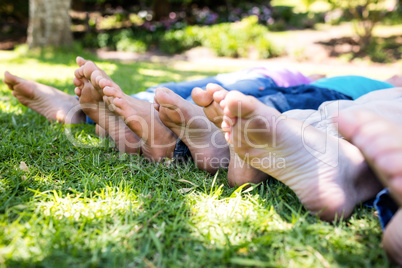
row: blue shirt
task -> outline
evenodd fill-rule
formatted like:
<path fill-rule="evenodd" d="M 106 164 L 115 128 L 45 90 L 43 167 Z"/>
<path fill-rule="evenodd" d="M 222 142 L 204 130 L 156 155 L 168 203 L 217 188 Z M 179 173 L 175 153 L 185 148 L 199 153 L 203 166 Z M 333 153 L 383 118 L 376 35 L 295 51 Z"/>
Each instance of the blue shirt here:
<path fill-rule="evenodd" d="M 344 94 L 351 97 L 351 98 L 356 99 L 363 95 L 364 95 L 372 91 L 383 89 L 391 88 L 395 87 L 389 83 L 360 76 L 337 76 L 339 77 L 323 78 L 315 81 L 310 84 L 312 85 L 330 89 L 335 90 Z"/>

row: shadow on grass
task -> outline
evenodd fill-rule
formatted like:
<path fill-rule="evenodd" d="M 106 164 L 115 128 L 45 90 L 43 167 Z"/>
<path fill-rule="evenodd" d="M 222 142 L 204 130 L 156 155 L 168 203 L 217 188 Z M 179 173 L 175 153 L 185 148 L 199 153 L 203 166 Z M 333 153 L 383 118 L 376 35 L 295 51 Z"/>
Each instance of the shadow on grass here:
<path fill-rule="evenodd" d="M 357 42 L 353 38 L 349 37 L 335 38 L 330 40 L 326 42 L 318 42 L 318 44 L 324 45 L 329 52 L 330 57 L 337 57 L 344 56 L 351 60 L 358 58 L 362 58 L 367 57 L 374 62 L 387 63 L 392 63 L 397 61 L 402 58 L 402 52 L 400 48 L 402 44 L 402 37 L 397 35 L 385 37 L 375 37 L 371 43 L 367 47 L 362 49 Z"/>

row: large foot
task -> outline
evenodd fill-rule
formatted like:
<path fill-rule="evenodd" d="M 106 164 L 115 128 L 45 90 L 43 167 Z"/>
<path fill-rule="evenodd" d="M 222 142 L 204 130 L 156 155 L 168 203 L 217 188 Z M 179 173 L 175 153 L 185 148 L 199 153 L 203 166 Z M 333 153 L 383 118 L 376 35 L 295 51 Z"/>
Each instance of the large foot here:
<path fill-rule="evenodd" d="M 229 150 L 223 135 L 219 129 L 206 118 L 202 108 L 191 103 L 185 100 L 167 88 L 158 88 L 155 94 L 155 107 L 159 112 L 159 117 L 165 125 L 177 135 L 188 147 L 191 153 L 192 157 L 198 168 L 214 173 L 221 168 L 227 168 L 229 161 Z"/>
<path fill-rule="evenodd" d="M 99 91 L 102 91 L 96 83 L 93 84 L 86 76 L 84 72 L 86 67 L 93 67 L 93 70 L 100 70 L 96 65 L 88 61 L 75 71 L 74 83 L 76 87 L 75 92 L 79 98 L 79 102 L 84 113 L 98 125 L 97 129 L 107 133 L 116 144 L 120 152 L 134 154 L 139 153 L 140 143 L 139 137 L 133 132 L 128 127 L 120 117 L 116 115 L 108 109 Z M 77 58 L 77 62 L 80 66 L 80 58 Z"/>
<path fill-rule="evenodd" d="M 350 109 L 340 114 L 338 120 L 339 130 L 342 135 L 349 140 L 359 148 L 374 171 L 382 182 L 384 186 L 388 187 L 396 202 L 399 204 L 400 208 L 386 227 L 383 238 L 383 246 L 391 259 L 395 261 L 398 265 L 402 265 L 402 168 L 401 164 L 402 158 L 402 126 L 378 116 L 368 111 L 358 111 Z"/>
<path fill-rule="evenodd" d="M 85 115 L 79 107 L 79 102 L 75 97 L 67 94 L 55 88 L 32 81 L 23 79 L 19 77 L 15 76 L 8 72 L 5 72 L 4 77 L 4 83 L 7 84 L 12 93 L 18 100 L 22 104 L 40 114 L 50 121 L 56 121 L 68 124 L 77 124 L 85 122 Z"/>
<path fill-rule="evenodd" d="M 208 84 L 205 91 L 200 88 L 195 88 L 192 92 L 192 98 L 196 104 L 202 107 L 205 114 L 210 121 L 220 130 L 223 118 L 223 111 L 219 103 L 226 97 L 227 91 L 217 84 Z M 228 178 L 229 185 L 233 187 L 242 185 L 246 183 L 258 183 L 267 179 L 268 175 L 261 171 L 252 167 L 241 159 L 235 154 L 233 146 L 230 145 L 230 159 L 227 178 Z"/>
<path fill-rule="evenodd" d="M 122 123 L 124 123 L 131 133 L 135 135 L 140 142 L 136 144 L 140 145 L 142 154 L 149 159 L 155 161 L 159 161 L 165 158 L 172 158 L 176 141 L 176 135 L 164 125 L 159 118 L 158 114 L 151 103 L 145 101 L 139 100 L 125 94 L 117 84 L 92 62 L 88 62 L 81 68 L 80 72 L 85 78 L 91 82 L 98 98 L 106 104 L 108 112 L 116 117 L 119 117 Z M 105 128 L 112 138 L 114 139 L 109 129 L 100 124 L 101 127 Z"/>
<path fill-rule="evenodd" d="M 232 91 L 228 93 L 225 100 L 220 103 L 225 115 L 222 129 L 227 132 L 226 138 L 234 147 L 236 153 L 252 166 L 277 179 L 291 188 L 308 210 L 325 220 L 331 221 L 336 218 L 349 216 L 356 204 L 374 197 L 381 188 L 375 177 L 369 170 L 360 151 L 354 146 L 346 141 L 327 135 L 311 126 L 297 120 L 285 118 L 276 110 L 263 104 L 253 97 L 243 95 L 239 92 Z"/>

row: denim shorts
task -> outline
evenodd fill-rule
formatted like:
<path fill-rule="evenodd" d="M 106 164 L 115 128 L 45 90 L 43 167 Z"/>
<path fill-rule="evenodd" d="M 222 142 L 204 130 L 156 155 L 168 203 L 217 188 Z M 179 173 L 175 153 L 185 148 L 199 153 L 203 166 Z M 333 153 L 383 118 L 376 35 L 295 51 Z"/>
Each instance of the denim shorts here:
<path fill-rule="evenodd" d="M 241 92 L 246 95 L 254 96 L 266 105 L 276 108 L 280 113 L 294 109 L 317 109 L 319 105 L 326 101 L 337 100 L 352 100 L 349 96 L 334 90 L 311 85 L 301 85 L 289 87 L 278 87 L 273 80 L 273 79 L 262 74 L 254 69 L 246 69 L 231 73 L 219 74 L 213 77 L 209 77 L 199 80 L 190 81 L 165 83 L 149 88 L 146 91 L 131 95 L 135 98 L 146 101 L 153 102 L 156 88 L 161 87 L 167 87 L 177 94 L 188 101 L 194 103 L 191 97 L 191 90 L 195 87 L 205 88 L 208 83 L 215 83 L 230 91 L 235 90 Z"/>
<path fill-rule="evenodd" d="M 373 206 L 377 209 L 379 218 L 382 229 L 385 229 L 386 226 L 395 214 L 399 208 L 397 204 L 391 196 L 389 190 L 385 189 L 380 192 L 377 195 L 373 203 Z"/>

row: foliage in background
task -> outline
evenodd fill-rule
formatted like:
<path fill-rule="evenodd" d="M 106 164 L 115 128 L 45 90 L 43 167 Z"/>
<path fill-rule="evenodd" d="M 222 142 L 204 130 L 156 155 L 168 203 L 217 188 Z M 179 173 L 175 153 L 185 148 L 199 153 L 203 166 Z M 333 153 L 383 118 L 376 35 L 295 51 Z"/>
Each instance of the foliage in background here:
<path fill-rule="evenodd" d="M 351 14 L 354 21 L 354 30 L 358 37 L 358 42 L 360 46 L 361 50 L 366 49 L 372 41 L 373 34 L 373 30 L 376 24 L 384 18 L 386 13 L 386 5 L 385 7 L 386 0 L 352 0 L 354 1 L 346 0 L 326 0 L 331 4 L 333 9 L 340 9 L 348 11 Z"/>
<path fill-rule="evenodd" d="M 199 45 L 210 48 L 219 56 L 238 57 L 250 57 L 252 53 L 256 53 L 255 57 L 260 58 L 265 58 L 274 57 L 279 55 L 279 49 L 273 45 L 269 38 L 269 33 L 266 27 L 258 24 L 258 18 L 253 15 L 236 23 L 227 23 L 219 24 L 208 27 L 202 27 L 196 26 L 188 27 L 183 30 L 178 30 L 167 32 L 164 37 L 161 43 L 161 49 L 166 52 L 175 53 L 180 52 L 185 49 Z"/>
<path fill-rule="evenodd" d="M 86 46 L 115 49 L 123 51 L 139 52 L 143 52 L 153 46 L 158 46 L 161 51 L 171 54 L 180 53 L 186 50 L 200 45 L 210 48 L 219 56 L 266 58 L 278 56 L 280 53 L 279 49 L 269 40 L 269 32 L 267 27 L 258 24 L 258 18 L 255 16 L 251 16 L 236 23 L 223 23 L 210 26 L 188 26 L 181 29 L 176 29 L 168 31 L 156 31 L 152 33 L 133 29 L 128 29 L 115 33 L 111 33 L 91 34 L 84 38 Z"/>

